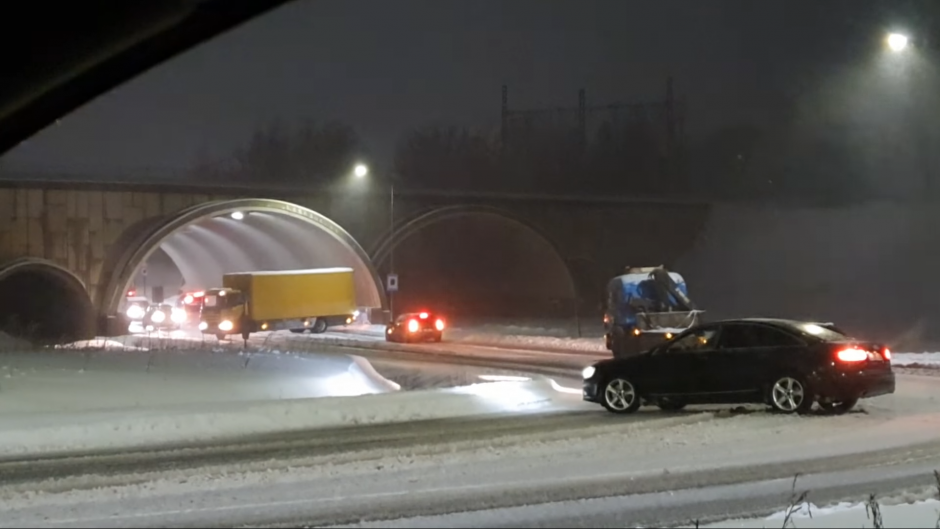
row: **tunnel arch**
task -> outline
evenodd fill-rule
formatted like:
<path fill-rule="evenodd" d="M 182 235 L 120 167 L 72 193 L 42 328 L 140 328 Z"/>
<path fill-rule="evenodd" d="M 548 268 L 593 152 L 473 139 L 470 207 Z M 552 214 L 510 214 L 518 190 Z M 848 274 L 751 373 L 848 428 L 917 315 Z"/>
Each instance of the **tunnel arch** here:
<path fill-rule="evenodd" d="M 496 218 L 521 228 L 549 247 L 563 269 L 567 280 L 567 289 L 576 303 L 581 295 L 578 283 L 568 260 L 555 240 L 529 221 L 497 207 L 481 205 L 455 205 L 444 206 L 422 211 L 395 224 L 394 228 L 388 231 L 375 247 L 372 253 L 372 261 L 377 268 L 387 265 L 393 249 L 397 247 L 422 230 L 448 220 L 480 216 Z"/>
<path fill-rule="evenodd" d="M 9 334 L 41 342 L 64 342 L 90 338 L 95 335 L 96 327 L 94 306 L 83 281 L 68 269 L 48 260 L 35 258 L 20 258 L 0 265 L 0 329 Z"/>
<path fill-rule="evenodd" d="M 108 315 L 116 313 L 126 290 L 143 263 L 159 248 L 166 250 L 184 275 L 195 274 L 196 265 L 185 261 L 183 246 L 204 250 L 210 245 L 222 253 L 211 263 L 212 273 L 223 272 L 227 261 L 242 263 L 246 269 L 271 269 L 271 254 L 265 250 L 278 245 L 281 250 L 289 254 L 300 252 L 299 245 L 308 249 L 312 234 L 314 245 L 329 245 L 332 256 L 354 269 L 358 301 L 361 306 L 384 309 L 387 303 L 381 281 L 368 255 L 351 234 L 329 218 L 302 206 L 281 200 L 248 198 L 244 199 L 220 200 L 196 205 L 164 218 L 150 229 L 135 237 L 132 243 L 127 244 L 118 258 L 104 289 L 101 305 L 102 314 Z M 225 234 L 212 242 L 201 230 L 208 221 Z M 244 221 L 228 218 L 234 212 L 244 212 Z M 248 251 L 235 242 L 250 244 L 253 251 Z M 300 230 L 313 229 L 298 236 Z"/>

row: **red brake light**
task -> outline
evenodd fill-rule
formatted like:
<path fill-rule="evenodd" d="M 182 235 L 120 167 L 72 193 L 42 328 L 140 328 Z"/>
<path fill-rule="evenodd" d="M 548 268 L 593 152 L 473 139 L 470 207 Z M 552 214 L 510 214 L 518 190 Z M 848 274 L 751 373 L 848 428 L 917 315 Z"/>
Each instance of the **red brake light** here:
<path fill-rule="evenodd" d="M 413 320 L 409 320 L 408 325 L 408 331 L 411 332 L 417 332 L 419 329 L 419 325 L 417 320 L 411 319 Z"/>
<path fill-rule="evenodd" d="M 883 352 L 883 355 L 884 359 L 890 361 L 891 359 L 891 351 L 886 347 Z"/>
<path fill-rule="evenodd" d="M 439 331 L 443 331 L 445 326 L 443 320 L 441 319 L 437 319 L 435 323 L 435 328 Z"/>
<path fill-rule="evenodd" d="M 419 315 L 420 318 L 423 319 L 427 319 L 429 315 L 428 314 L 427 312 L 421 312 Z"/>
<path fill-rule="evenodd" d="M 841 350 L 837 353 L 837 357 L 840 361 L 847 362 L 859 362 L 867 360 L 869 356 L 869 352 L 856 348 L 849 348 L 847 349 Z"/>
<path fill-rule="evenodd" d="M 127 293 L 127 297 L 133 297 L 136 295 L 136 291 L 134 290 L 129 290 Z"/>

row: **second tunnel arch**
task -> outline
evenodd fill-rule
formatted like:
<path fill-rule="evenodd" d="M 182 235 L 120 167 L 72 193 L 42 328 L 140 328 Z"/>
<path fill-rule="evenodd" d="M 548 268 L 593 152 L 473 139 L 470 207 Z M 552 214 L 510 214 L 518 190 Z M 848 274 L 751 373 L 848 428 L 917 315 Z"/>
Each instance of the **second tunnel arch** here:
<path fill-rule="evenodd" d="M 352 235 L 332 220 L 306 207 L 280 200 L 247 198 L 248 199 L 218 200 L 197 205 L 160 219 L 121 248 L 112 266 L 109 278 L 104 284 L 100 300 L 100 310 L 103 315 L 111 315 L 117 312 L 122 299 L 136 272 L 157 249 L 188 228 L 199 228 L 201 223 L 218 219 L 227 219 L 232 213 L 241 212 L 246 214 L 245 219 L 267 223 L 269 227 L 261 229 L 257 226 L 253 226 L 255 232 L 262 231 L 261 237 L 285 239 L 298 244 L 298 236 L 291 237 L 284 226 L 277 227 L 276 219 L 285 219 L 294 225 L 294 236 L 298 227 L 309 228 L 317 231 L 304 233 L 306 237 L 313 235 L 320 238 L 312 240 L 311 244 L 323 244 L 327 240 L 332 246 L 333 258 L 346 262 L 354 269 L 357 291 L 357 301 L 361 306 L 384 309 L 387 305 L 384 290 L 380 287 L 381 281 L 368 255 Z M 252 227 L 245 223 L 240 236 L 246 240 L 253 238 L 248 231 Z M 235 249 L 250 263 L 252 258 L 244 249 Z M 185 275 L 184 265 L 177 264 Z M 255 261 L 260 262 L 263 256 L 256 256 Z M 292 250 L 285 245 L 285 251 Z"/>
<path fill-rule="evenodd" d="M 548 246 L 563 268 L 568 290 L 573 302 L 577 303 L 582 295 L 579 285 L 565 253 L 554 239 L 530 221 L 498 207 L 479 205 L 451 205 L 428 209 L 396 222 L 393 229 L 387 231 L 370 252 L 374 266 L 381 268 L 388 263 L 394 249 L 422 230 L 448 220 L 477 217 L 495 218 L 520 228 L 525 232 Z"/>
<path fill-rule="evenodd" d="M 67 342 L 73 340 L 92 338 L 95 334 L 95 326 L 93 304 L 83 281 L 70 270 L 49 260 L 37 258 L 20 258 L 3 263 L 0 267 L 0 326 L 7 332 L 17 337 L 51 343 Z"/>

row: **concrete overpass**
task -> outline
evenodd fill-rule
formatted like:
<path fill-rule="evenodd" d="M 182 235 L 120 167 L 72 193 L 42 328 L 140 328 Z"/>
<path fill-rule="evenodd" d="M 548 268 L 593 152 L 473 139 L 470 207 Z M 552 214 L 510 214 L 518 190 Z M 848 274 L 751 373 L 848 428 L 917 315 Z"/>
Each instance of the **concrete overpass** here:
<path fill-rule="evenodd" d="M 88 335 L 119 310 L 120 301 L 144 262 L 160 248 L 168 254 L 188 282 L 218 281 L 219 274 L 243 269 L 270 269 L 345 265 L 354 267 L 360 306 L 384 308 L 389 304 L 381 284 L 393 250 L 433 226 L 453 221 L 484 222 L 522 233 L 533 243 L 550 248 L 557 266 L 564 271 L 572 299 L 596 298 L 605 280 L 628 264 L 671 264 L 690 248 L 704 225 L 708 212 L 707 204 L 642 200 L 617 200 L 589 197 L 555 197 L 398 191 L 395 197 L 395 227 L 391 226 L 389 191 L 231 188 L 173 184 L 127 184 L 55 181 L 0 181 L 0 313 L 39 325 L 45 335 Z M 248 213 L 242 221 L 230 218 L 234 211 Z"/>

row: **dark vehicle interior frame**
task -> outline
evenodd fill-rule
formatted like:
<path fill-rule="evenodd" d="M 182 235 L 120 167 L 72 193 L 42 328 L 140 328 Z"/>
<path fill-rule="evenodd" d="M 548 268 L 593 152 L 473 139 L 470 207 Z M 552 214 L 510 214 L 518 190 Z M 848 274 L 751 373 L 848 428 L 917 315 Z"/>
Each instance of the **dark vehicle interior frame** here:
<path fill-rule="evenodd" d="M 285 3 L 290 0 L 149 0 L 145 2 L 127 2 L 92 0 L 77 2 L 36 0 L 16 3 L 15 11 L 11 6 L 0 20 L 1 49 L 4 82 L 0 84 L 0 155 L 57 120 L 100 95 L 153 67 L 197 45 Z"/>

